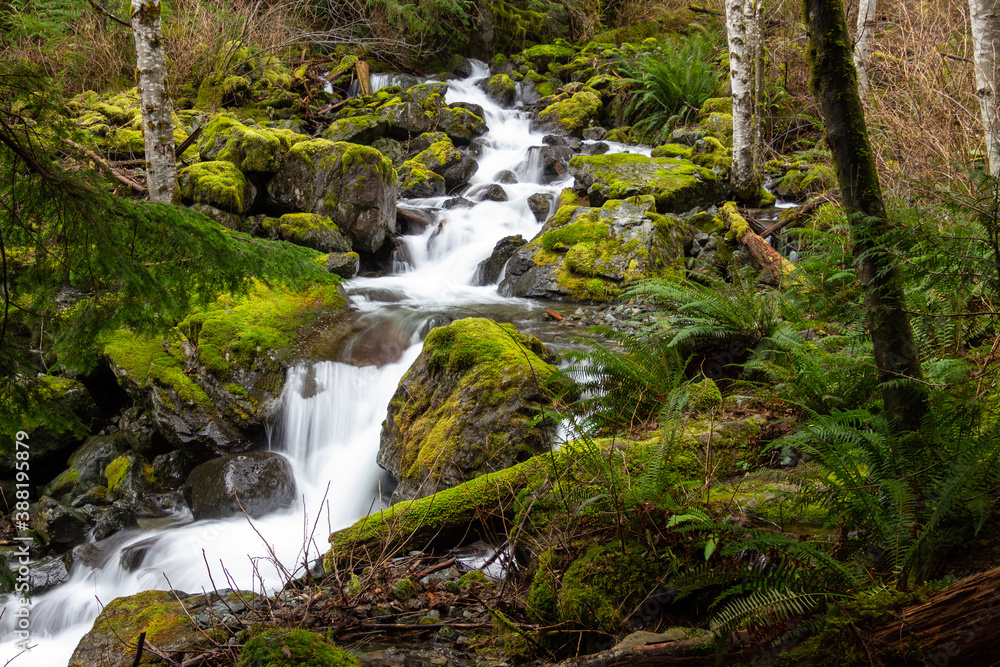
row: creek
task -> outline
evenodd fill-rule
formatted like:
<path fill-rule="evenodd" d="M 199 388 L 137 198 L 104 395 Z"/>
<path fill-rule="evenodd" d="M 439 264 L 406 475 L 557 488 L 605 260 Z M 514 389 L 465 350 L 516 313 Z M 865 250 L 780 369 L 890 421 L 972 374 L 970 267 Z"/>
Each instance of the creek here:
<path fill-rule="evenodd" d="M 422 338 L 430 326 L 469 316 L 486 316 L 523 325 L 543 320 L 545 304 L 499 297 L 495 286 L 473 286 L 477 266 L 503 237 L 518 234 L 529 240 L 541 229 L 526 201 L 535 193 L 559 194 L 572 177 L 542 186 L 542 170 L 529 159 L 530 148 L 543 145 L 543 133 L 531 131 L 530 114 L 522 110 L 501 108 L 475 85 L 490 73 L 485 65 L 477 62 L 470 78 L 450 82 L 446 101 L 481 104 L 489 131 L 483 138 L 478 171 L 464 192 L 473 207 L 442 209 L 447 197 L 399 201 L 401 207 L 428 211 L 434 221 L 421 233 L 400 238 L 405 249 L 388 277 L 353 279 L 346 287 L 362 324 L 356 338 L 340 350 L 338 358 L 363 359 L 352 364 L 332 360 L 291 367 L 271 439 L 272 448 L 288 456 L 296 477 L 298 499 L 292 508 L 250 522 L 244 517 L 194 522 L 185 508 L 138 531 L 123 531 L 96 545 L 100 553 L 86 562 L 74 562 L 68 582 L 34 598 L 30 613 L 32 650 L 9 664 L 52 667 L 66 665 L 80 638 L 89 631 L 102 607 L 115 598 L 146 590 L 171 588 L 193 594 L 229 587 L 268 593 L 280 588 L 307 558 L 312 562 L 326 551 L 329 531 L 345 527 L 379 506 L 386 490 L 375 460 L 387 405 L 399 381 L 420 352 Z M 520 182 L 504 185 L 509 201 L 476 201 L 476 192 L 503 170 L 513 170 Z M 0 620 L 0 665 L 20 654 L 12 639 L 14 605 Z M 375 76 L 374 87 L 388 84 L 388 77 Z M 350 353 L 364 347 L 363 354 Z"/>

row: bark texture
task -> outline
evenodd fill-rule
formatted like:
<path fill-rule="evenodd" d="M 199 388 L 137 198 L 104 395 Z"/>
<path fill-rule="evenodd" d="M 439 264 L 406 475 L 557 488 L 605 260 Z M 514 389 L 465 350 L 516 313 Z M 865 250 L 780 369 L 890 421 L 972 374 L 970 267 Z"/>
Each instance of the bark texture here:
<path fill-rule="evenodd" d="M 970 0 L 971 27 L 973 35 L 975 72 L 977 91 L 984 128 L 986 146 L 990 173 L 995 176 L 1000 175 L 1000 116 L 997 99 L 998 71 L 996 51 L 1000 46 L 1000 5 L 994 0 Z"/>
<path fill-rule="evenodd" d="M 160 13 L 161 5 L 160 0 L 131 0 L 131 20 L 137 56 L 136 73 L 140 97 L 146 161 L 147 183 L 150 199 L 156 202 L 173 202 L 178 196 L 174 135 L 171 117 L 171 104 L 166 88 L 167 68 Z"/>
<path fill-rule="evenodd" d="M 730 76 L 733 104 L 733 162 L 731 174 L 731 183 L 736 197 L 743 201 L 755 201 L 759 198 L 760 178 L 758 169 L 761 135 L 758 108 L 758 92 L 761 81 L 762 31 L 762 13 L 760 0 L 726 0 L 726 20 L 728 47 L 730 59 Z"/>
<path fill-rule="evenodd" d="M 854 49 L 854 63 L 857 71 L 859 92 L 862 96 L 866 96 L 869 90 L 869 82 L 867 74 L 867 69 L 871 56 L 871 41 L 875 31 L 877 6 L 877 0 L 859 0 L 856 36 L 856 41 Z"/>
<path fill-rule="evenodd" d="M 809 31 L 812 92 L 820 104 L 827 131 L 827 140 L 833 156 L 834 166 L 850 222 L 854 260 L 866 307 L 866 324 L 872 341 L 880 379 L 882 383 L 903 379 L 921 380 L 920 360 L 904 305 L 903 293 L 893 259 L 879 244 L 878 240 L 887 229 L 886 212 L 857 84 L 857 76 L 852 61 L 852 45 L 841 0 L 803 0 L 803 15 Z M 923 391 L 912 383 L 903 386 L 884 387 L 883 392 L 884 405 L 888 415 L 902 430 L 916 430 L 926 410 L 926 399 Z"/>

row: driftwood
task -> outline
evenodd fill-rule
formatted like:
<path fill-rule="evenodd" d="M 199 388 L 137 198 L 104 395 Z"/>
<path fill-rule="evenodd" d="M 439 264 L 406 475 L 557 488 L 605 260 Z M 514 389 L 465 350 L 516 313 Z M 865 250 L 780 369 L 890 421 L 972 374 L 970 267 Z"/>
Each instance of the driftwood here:
<path fill-rule="evenodd" d="M 727 202 L 720 211 L 721 216 L 727 227 L 734 235 L 737 241 L 745 245 L 761 265 L 780 281 L 790 274 L 795 268 L 793 264 L 786 259 L 750 228 L 749 224 L 738 211 L 735 202 Z"/>

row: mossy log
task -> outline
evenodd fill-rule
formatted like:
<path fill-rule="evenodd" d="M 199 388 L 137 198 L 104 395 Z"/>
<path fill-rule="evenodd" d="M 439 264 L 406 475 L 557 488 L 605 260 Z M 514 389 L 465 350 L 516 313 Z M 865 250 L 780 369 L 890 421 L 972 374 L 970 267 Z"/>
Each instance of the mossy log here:
<path fill-rule="evenodd" d="M 721 209 L 720 214 L 727 227 L 739 242 L 746 246 L 751 253 L 766 270 L 770 271 L 777 280 L 782 280 L 794 270 L 794 265 L 768 244 L 764 238 L 753 232 L 745 218 L 740 215 L 735 202 L 727 202 Z"/>

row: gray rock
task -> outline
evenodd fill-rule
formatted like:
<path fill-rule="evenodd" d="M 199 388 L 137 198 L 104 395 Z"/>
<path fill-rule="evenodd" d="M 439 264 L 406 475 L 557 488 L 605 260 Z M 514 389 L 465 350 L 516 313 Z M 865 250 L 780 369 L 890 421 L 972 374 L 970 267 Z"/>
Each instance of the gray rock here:
<path fill-rule="evenodd" d="M 721 194 L 718 178 L 715 173 L 685 160 L 670 158 L 651 158 L 637 154 L 616 154 L 612 155 L 578 156 L 569 161 L 569 170 L 576 179 L 576 189 L 586 191 L 591 206 L 601 206 L 609 200 L 623 200 L 643 195 L 653 195 L 658 213 L 683 213 L 695 206 L 702 206 L 716 202 Z"/>
<path fill-rule="evenodd" d="M 99 518 L 95 524 L 93 531 L 93 536 L 96 541 L 102 540 L 122 530 L 131 529 L 138 529 L 138 525 L 135 512 L 130 508 L 120 503 L 115 503 Z"/>
<path fill-rule="evenodd" d="M 404 153 L 401 143 L 391 138 L 384 137 L 372 142 L 372 147 L 378 150 L 390 160 L 397 171 L 404 161 Z"/>
<path fill-rule="evenodd" d="M 582 133 L 584 139 L 598 141 L 605 139 L 607 137 L 608 133 L 605 128 L 598 126 L 592 126 L 584 129 Z"/>
<path fill-rule="evenodd" d="M 500 184 L 514 184 L 518 183 L 517 175 L 512 170 L 502 170 L 494 176 L 494 181 Z"/>
<path fill-rule="evenodd" d="M 31 593 L 35 595 L 40 594 L 64 583 L 69 580 L 69 573 L 65 564 L 61 558 L 51 557 L 33 563 L 29 569 L 29 582 Z"/>
<path fill-rule="evenodd" d="M 700 130 L 676 129 L 671 135 L 670 143 L 674 143 L 686 146 L 692 147 L 700 140 L 707 136 L 707 132 Z"/>
<path fill-rule="evenodd" d="M 473 285 L 488 285 L 496 283 L 499 279 L 504 266 L 517 250 L 526 244 L 526 240 L 520 235 L 505 237 L 497 242 L 489 258 L 482 261 L 478 266 Z"/>
<path fill-rule="evenodd" d="M 65 507 L 49 497 L 44 496 L 38 500 L 38 508 L 34 521 L 35 528 L 44 543 L 60 552 L 84 541 L 90 526 L 83 512 Z"/>
<path fill-rule="evenodd" d="M 481 201 L 487 201 L 504 202 L 508 201 L 508 195 L 502 186 L 494 183 L 476 191 L 475 196 Z"/>
<path fill-rule="evenodd" d="M 360 265 L 360 259 L 357 253 L 352 252 L 348 253 L 330 253 L 324 267 L 328 272 L 338 275 L 346 279 L 354 278 L 358 273 Z"/>
<path fill-rule="evenodd" d="M 475 206 L 475 202 L 460 196 L 446 200 L 442 206 L 444 209 L 465 208 L 471 208 Z"/>
<path fill-rule="evenodd" d="M 135 406 L 124 411 L 119 421 L 119 427 L 121 435 L 130 448 L 147 457 L 153 457 L 168 450 L 168 443 L 158 432 L 155 422 L 150 415 L 139 406 Z"/>
<path fill-rule="evenodd" d="M 548 193 L 537 193 L 530 196 L 527 201 L 529 207 L 535 218 L 538 222 L 544 222 L 549 216 L 553 203 L 555 199 L 553 195 Z"/>
<path fill-rule="evenodd" d="M 553 145 L 551 146 L 533 147 L 529 149 L 528 158 L 529 163 L 536 160 L 541 171 L 539 178 L 544 185 L 565 177 L 568 173 L 568 163 L 576 154 L 570 147 L 563 145 Z"/>
<path fill-rule="evenodd" d="M 277 205 L 327 216 L 352 238 L 354 247 L 360 251 L 375 253 L 395 230 L 395 205 L 398 193 L 398 178 L 390 160 L 373 148 L 340 142 L 336 143 L 323 140 L 299 142 L 290 150 L 276 175 L 267 186 L 269 196 Z"/>
<path fill-rule="evenodd" d="M 294 502 L 296 489 L 290 465 L 284 457 L 278 454 L 266 452 L 253 452 L 240 455 L 231 455 L 212 460 L 198 466 L 191 472 L 183 490 L 184 498 L 196 520 L 207 518 L 219 518 L 246 512 L 251 518 L 258 518 L 272 512 L 289 506 Z"/>
<path fill-rule="evenodd" d="M 273 239 L 279 239 L 325 253 L 350 251 L 352 247 L 351 241 L 343 235 L 340 228 L 330 217 L 309 213 L 293 213 L 283 215 L 279 218 L 267 217 L 262 220 L 258 234 Z"/>
<path fill-rule="evenodd" d="M 166 488 L 180 488 L 186 480 L 193 465 L 191 457 L 182 450 L 175 450 L 166 454 L 162 454 L 153 459 L 153 471 L 158 481 Z"/>
<path fill-rule="evenodd" d="M 369 145 L 377 140 L 385 137 L 388 131 L 388 123 L 382 118 L 372 115 L 364 115 L 338 119 L 329 125 L 321 134 L 321 138 L 335 142 L 342 141 L 353 143 Z"/>

